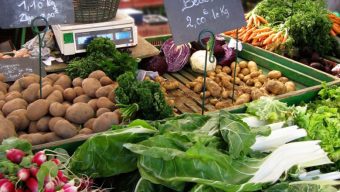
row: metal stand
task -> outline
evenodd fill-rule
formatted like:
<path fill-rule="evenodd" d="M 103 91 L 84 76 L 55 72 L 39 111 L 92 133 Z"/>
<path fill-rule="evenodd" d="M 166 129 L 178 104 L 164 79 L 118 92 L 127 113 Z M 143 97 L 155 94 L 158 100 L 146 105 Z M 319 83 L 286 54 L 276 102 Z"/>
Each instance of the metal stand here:
<path fill-rule="evenodd" d="M 235 98 L 235 86 L 236 82 L 235 84 L 236 80 L 236 71 L 238 63 L 238 41 L 239 43 L 238 34 L 238 28 L 236 31 L 236 51 L 235 49 L 236 53 L 235 63 L 234 70 L 233 82 L 232 97 L 232 102 L 233 104 L 235 100 L 234 96 Z"/>
<path fill-rule="evenodd" d="M 46 18 L 39 16 L 32 20 L 31 27 L 34 34 L 38 35 L 39 43 L 39 68 L 40 86 L 40 98 L 42 98 L 42 66 L 43 68 L 42 61 L 41 50 L 45 45 L 43 44 L 43 40 L 49 27 L 49 24 Z M 45 27 L 43 31 L 41 31 L 38 29 L 38 25 L 36 24 L 39 20 L 43 21 Z M 41 35 L 42 33 L 42 37 Z"/>

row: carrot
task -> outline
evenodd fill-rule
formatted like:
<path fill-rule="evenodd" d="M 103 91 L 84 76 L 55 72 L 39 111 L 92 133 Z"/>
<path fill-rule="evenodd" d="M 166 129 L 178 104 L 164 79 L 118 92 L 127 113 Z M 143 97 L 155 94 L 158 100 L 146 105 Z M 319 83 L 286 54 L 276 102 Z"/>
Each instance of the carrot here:
<path fill-rule="evenodd" d="M 261 22 L 255 14 L 254 16 L 254 20 L 255 26 L 259 27 L 261 24 Z"/>
<path fill-rule="evenodd" d="M 265 38 L 267 39 L 262 42 L 264 43 L 262 44 L 267 45 L 271 43 L 273 39 L 276 34 L 273 34 L 271 35 L 267 38 Z"/>
<path fill-rule="evenodd" d="M 258 20 L 262 23 L 264 24 L 268 24 L 268 21 L 261 16 L 257 15 Z"/>
<path fill-rule="evenodd" d="M 268 36 L 274 33 L 273 31 L 267 31 L 269 32 L 265 32 L 261 33 L 254 38 L 259 38 L 260 40 L 260 38 Z"/>
<path fill-rule="evenodd" d="M 333 29 L 331 29 L 330 34 L 333 36 L 337 36 L 335 32 L 334 33 Z"/>
<path fill-rule="evenodd" d="M 288 37 L 288 33 L 287 30 L 282 41 L 282 43 L 285 43 L 287 41 Z"/>
<path fill-rule="evenodd" d="M 269 27 L 263 27 L 265 28 L 257 29 L 253 32 L 258 33 L 267 32 L 271 30 L 271 28 Z"/>
<path fill-rule="evenodd" d="M 332 30 L 337 34 L 339 34 L 340 32 L 340 25 L 339 25 L 335 23 L 333 23 Z"/>
<path fill-rule="evenodd" d="M 248 30 L 243 38 L 243 41 L 248 41 L 249 37 L 251 36 L 253 32 L 256 28 L 257 27 L 252 27 L 252 28 Z"/>
<path fill-rule="evenodd" d="M 281 36 L 283 32 L 281 31 L 277 33 L 276 34 L 273 38 L 272 41 L 274 42 Z"/>
<path fill-rule="evenodd" d="M 236 33 L 236 30 L 234 30 L 230 31 L 224 32 L 225 35 L 230 35 Z"/>
<path fill-rule="evenodd" d="M 251 18 L 249 18 L 247 26 L 248 28 L 253 25 L 254 19 L 253 15 L 251 16 L 249 17 Z"/>

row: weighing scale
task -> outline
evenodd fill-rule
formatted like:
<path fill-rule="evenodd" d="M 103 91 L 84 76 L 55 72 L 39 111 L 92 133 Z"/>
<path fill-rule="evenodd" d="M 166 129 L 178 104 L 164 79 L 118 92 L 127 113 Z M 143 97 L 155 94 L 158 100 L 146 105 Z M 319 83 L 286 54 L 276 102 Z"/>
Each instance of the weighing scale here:
<path fill-rule="evenodd" d="M 54 33 L 61 52 L 64 55 L 74 55 L 78 53 L 82 53 L 86 52 L 86 46 L 96 37 L 105 37 L 110 39 L 116 44 L 116 48 L 120 48 L 136 46 L 138 42 L 138 38 L 137 29 L 133 18 L 129 16 L 118 11 L 116 16 L 113 20 L 106 22 L 95 23 L 85 24 L 71 24 L 53 25 L 52 28 Z"/>

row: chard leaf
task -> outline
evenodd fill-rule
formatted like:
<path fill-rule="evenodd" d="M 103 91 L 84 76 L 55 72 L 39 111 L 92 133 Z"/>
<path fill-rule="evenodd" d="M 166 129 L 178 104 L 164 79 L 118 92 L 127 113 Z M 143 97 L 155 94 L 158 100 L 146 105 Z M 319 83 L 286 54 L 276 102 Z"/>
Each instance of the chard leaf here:
<path fill-rule="evenodd" d="M 252 133 L 248 125 L 241 120 L 241 119 L 234 115 L 230 113 L 225 111 L 221 111 L 220 114 L 220 131 L 223 138 L 226 143 L 228 143 L 229 153 L 233 158 L 238 158 L 245 155 L 250 151 L 250 147 L 255 143 L 255 139 L 256 135 Z"/>
<path fill-rule="evenodd" d="M 135 192 L 173 192 L 173 190 L 167 188 L 161 185 L 158 185 L 154 184 L 147 180 L 141 178 L 138 182 L 134 191 Z"/>
<path fill-rule="evenodd" d="M 191 192 L 223 192 L 222 190 L 211 187 L 206 185 L 200 184 L 198 185 L 197 185 L 193 188 L 189 191 Z"/>
<path fill-rule="evenodd" d="M 138 126 L 139 127 L 134 127 L 116 130 L 103 133 L 90 138 L 82 145 L 77 149 L 71 158 L 69 166 L 71 170 L 75 173 L 80 175 L 85 174 L 92 177 L 107 177 L 117 175 L 121 173 L 125 173 L 130 172 L 136 169 L 137 155 L 124 148 L 122 144 L 129 143 L 137 143 L 146 139 L 157 132 L 154 130 L 145 128 Z"/>

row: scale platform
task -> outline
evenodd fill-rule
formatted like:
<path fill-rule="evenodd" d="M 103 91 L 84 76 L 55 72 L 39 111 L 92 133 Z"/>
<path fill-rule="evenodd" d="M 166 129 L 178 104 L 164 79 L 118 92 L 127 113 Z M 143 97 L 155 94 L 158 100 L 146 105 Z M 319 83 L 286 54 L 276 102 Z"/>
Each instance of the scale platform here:
<path fill-rule="evenodd" d="M 86 46 L 96 37 L 105 37 L 111 39 L 115 43 L 117 48 L 122 48 L 136 46 L 138 42 L 138 38 L 137 29 L 133 18 L 129 16 L 118 11 L 116 16 L 113 20 L 106 22 L 95 23 L 85 24 L 71 24 L 53 25 L 52 28 L 54 33 L 61 52 L 64 55 L 74 55 L 78 53 L 82 53 L 86 52 Z"/>

